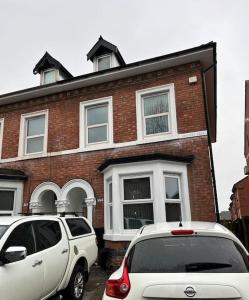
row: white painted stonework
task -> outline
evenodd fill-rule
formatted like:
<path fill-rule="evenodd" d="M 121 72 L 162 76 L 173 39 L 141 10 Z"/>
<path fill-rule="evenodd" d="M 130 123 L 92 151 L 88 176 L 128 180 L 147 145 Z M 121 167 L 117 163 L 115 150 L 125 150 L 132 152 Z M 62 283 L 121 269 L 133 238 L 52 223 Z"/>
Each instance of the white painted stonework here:
<path fill-rule="evenodd" d="M 93 208 L 96 204 L 96 202 L 93 189 L 89 183 L 81 179 L 75 179 L 68 182 L 61 188 L 56 184 L 52 182 L 45 182 L 36 187 L 31 196 L 29 207 L 33 213 L 55 213 L 72 212 L 78 213 L 83 212 L 83 206 L 86 205 L 87 207 L 87 217 L 91 223 L 92 222 L 93 214 Z M 51 198 L 51 195 L 54 195 L 54 198 Z"/>

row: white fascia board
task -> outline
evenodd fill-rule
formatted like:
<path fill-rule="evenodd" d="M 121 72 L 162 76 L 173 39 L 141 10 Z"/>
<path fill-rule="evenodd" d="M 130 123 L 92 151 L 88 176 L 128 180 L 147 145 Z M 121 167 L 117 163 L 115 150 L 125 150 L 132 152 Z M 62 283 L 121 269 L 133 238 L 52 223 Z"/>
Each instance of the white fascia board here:
<path fill-rule="evenodd" d="M 20 93 L 11 93 L 0 96 L 0 106 L 13 103 L 27 100 L 62 92 L 73 90 L 78 88 L 82 88 L 88 86 L 99 84 L 124 78 L 168 68 L 175 66 L 182 65 L 197 61 L 202 61 L 202 67 L 205 68 L 209 67 L 212 63 L 213 57 L 213 48 L 211 47 L 206 49 L 205 49 L 191 53 L 185 54 L 175 57 L 167 58 L 153 62 L 143 63 L 140 65 L 124 67 L 124 68 L 103 74 L 96 74 L 92 76 L 85 78 L 81 78 L 77 79 L 77 77 L 68 82 L 60 81 L 50 86 L 40 86 L 35 89 L 29 89 L 20 91 Z"/>

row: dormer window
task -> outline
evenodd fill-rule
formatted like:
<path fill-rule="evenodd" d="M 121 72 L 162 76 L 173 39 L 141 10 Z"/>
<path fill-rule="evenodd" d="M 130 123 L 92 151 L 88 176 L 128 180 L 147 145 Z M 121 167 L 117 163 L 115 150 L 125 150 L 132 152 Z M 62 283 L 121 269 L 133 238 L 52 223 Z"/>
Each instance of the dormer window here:
<path fill-rule="evenodd" d="M 45 54 L 36 65 L 33 71 L 34 74 L 40 74 L 40 84 L 43 85 L 50 84 L 58 81 L 61 80 L 73 78 L 72 74 L 58 61 L 51 56 L 47 51 Z"/>
<path fill-rule="evenodd" d="M 104 55 L 106 56 L 101 56 L 97 58 L 97 71 L 99 71 L 111 68 L 111 56 L 109 55 Z"/>
<path fill-rule="evenodd" d="M 124 60 L 121 54 L 116 46 L 105 40 L 100 36 L 98 41 L 97 42 L 92 48 L 87 55 L 87 59 L 92 61 L 93 63 L 93 68 L 94 72 L 105 70 L 112 68 L 119 67 L 119 66 L 123 67 L 126 65 Z"/>
<path fill-rule="evenodd" d="M 56 81 L 56 70 L 54 69 L 49 69 L 51 70 L 46 70 L 43 72 L 42 83 L 43 84 L 48 84 L 52 83 Z"/>

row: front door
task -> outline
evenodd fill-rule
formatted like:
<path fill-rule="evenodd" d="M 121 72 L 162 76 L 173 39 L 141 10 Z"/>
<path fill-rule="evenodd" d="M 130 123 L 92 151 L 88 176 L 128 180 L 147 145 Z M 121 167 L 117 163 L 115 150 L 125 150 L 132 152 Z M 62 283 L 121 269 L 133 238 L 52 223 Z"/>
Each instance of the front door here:
<path fill-rule="evenodd" d="M 35 245 L 32 225 L 31 222 L 26 222 L 16 227 L 9 236 L 3 246 L 1 251 L 5 251 L 8 248 L 12 246 L 22 246 L 26 247 L 27 251 L 27 257 L 21 261 L 5 264 L 0 267 L 0 299 L 7 300 L 40 300 L 42 297 L 43 284 L 44 270 L 44 266 L 42 261 L 41 254 L 35 252 Z"/>

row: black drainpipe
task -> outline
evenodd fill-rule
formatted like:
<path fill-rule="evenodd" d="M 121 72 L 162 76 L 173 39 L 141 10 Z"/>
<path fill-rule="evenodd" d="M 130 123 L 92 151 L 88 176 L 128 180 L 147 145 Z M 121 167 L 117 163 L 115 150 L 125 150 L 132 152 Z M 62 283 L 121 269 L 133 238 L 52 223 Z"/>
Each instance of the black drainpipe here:
<path fill-rule="evenodd" d="M 214 72 L 216 75 L 216 56 L 215 54 L 214 59 L 215 63 L 210 66 L 206 69 L 202 71 L 202 79 L 203 85 L 202 83 L 204 99 L 205 115 L 207 131 L 208 143 L 209 149 L 210 163 L 212 179 L 213 186 L 214 200 L 216 216 L 216 219 L 217 223 L 220 223 L 219 207 L 218 200 L 216 182 L 215 172 L 214 167 L 214 163 L 212 146 L 209 129 L 210 128 L 209 119 L 207 99 L 206 88 L 206 82 L 205 73 L 214 68 Z M 216 77 L 215 79 L 215 94 L 216 92 Z"/>

